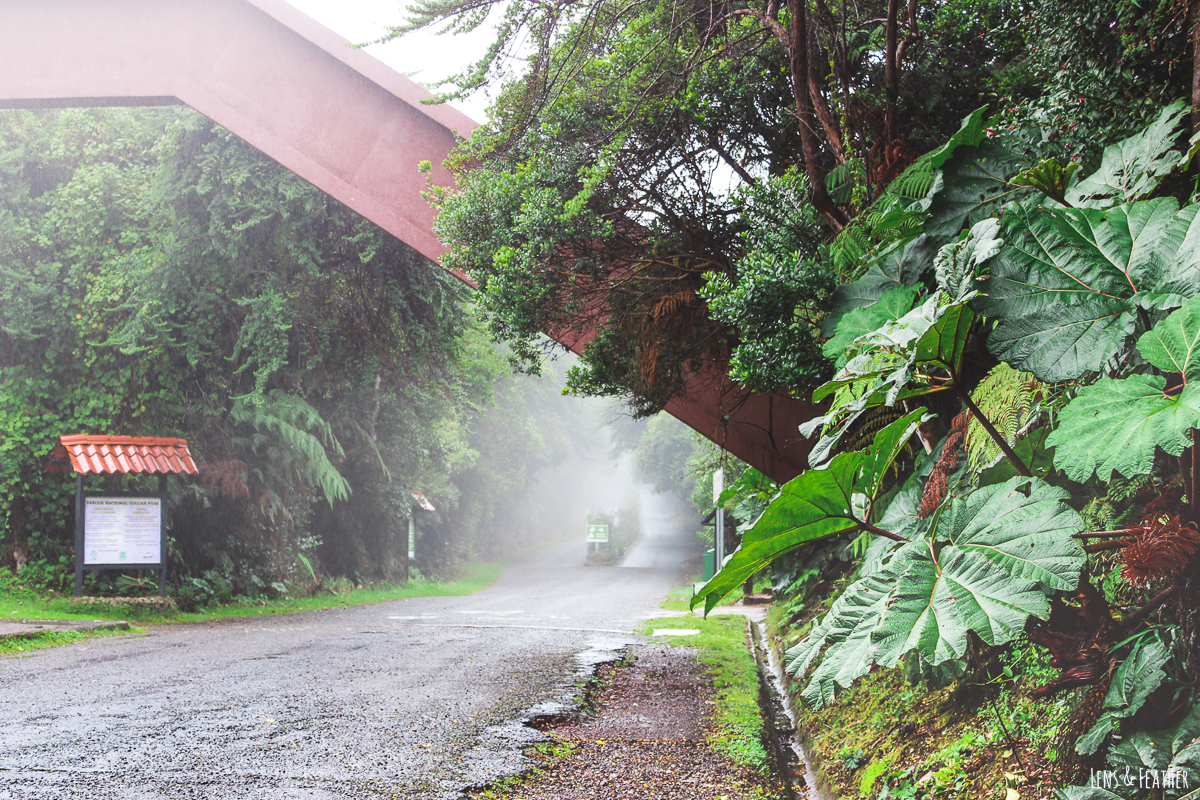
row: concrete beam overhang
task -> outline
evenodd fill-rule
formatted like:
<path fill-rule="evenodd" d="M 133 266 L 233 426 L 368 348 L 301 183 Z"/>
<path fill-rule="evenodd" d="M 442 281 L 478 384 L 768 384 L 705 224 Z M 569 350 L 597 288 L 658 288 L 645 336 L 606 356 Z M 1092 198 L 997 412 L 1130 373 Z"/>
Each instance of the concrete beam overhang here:
<path fill-rule="evenodd" d="M 450 106 L 424 104 L 431 94 L 281 0 L 0 0 L 0 108 L 147 106 L 182 103 L 200 112 L 434 261 L 446 250 L 432 232 L 434 213 L 421 196 L 427 180 L 416 168 L 423 160 L 433 164 L 432 180 L 439 185 L 452 185 L 453 177 L 440 165 L 457 141 L 478 125 Z M 787 480 L 806 468 L 810 443 L 798 435 L 797 426 L 813 415 L 814 406 L 784 394 L 751 394 L 734 387 L 716 370 L 692 379 L 687 397 L 671 402 L 665 410 L 776 480 Z M 582 352 L 590 332 L 558 337 L 575 352 Z"/>
<path fill-rule="evenodd" d="M 422 105 L 431 94 L 281 0 L 0 0 L 0 108 L 187 104 L 435 261 L 444 250 L 432 232 L 433 211 L 420 195 L 427 182 L 416 166 L 426 159 L 434 165 L 433 179 L 444 186 L 453 180 L 440 164 L 460 136 L 467 137 L 477 124 L 448 105 Z"/>

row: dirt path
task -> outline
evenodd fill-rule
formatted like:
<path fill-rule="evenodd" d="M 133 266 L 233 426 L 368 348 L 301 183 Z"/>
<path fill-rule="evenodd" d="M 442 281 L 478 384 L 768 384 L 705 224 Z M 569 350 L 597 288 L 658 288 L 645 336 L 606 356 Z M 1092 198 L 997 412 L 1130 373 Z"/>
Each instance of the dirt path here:
<path fill-rule="evenodd" d="M 637 648 L 633 665 L 607 667 L 602 674 L 607 684 L 592 700 L 598 711 L 580 724 L 569 724 L 548 729 L 568 745 L 571 753 L 564 757 L 539 755 L 539 772 L 516 786 L 476 792 L 471 796 L 523 800 L 703 800 L 770 797 L 764 778 L 713 749 L 706 741 L 705 721 L 713 692 L 692 648 L 647 644 Z"/>

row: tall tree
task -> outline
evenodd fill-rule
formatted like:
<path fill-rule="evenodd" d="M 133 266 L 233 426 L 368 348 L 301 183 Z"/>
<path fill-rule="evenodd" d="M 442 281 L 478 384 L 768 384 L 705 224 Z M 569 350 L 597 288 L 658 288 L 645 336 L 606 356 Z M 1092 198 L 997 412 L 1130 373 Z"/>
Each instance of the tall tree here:
<path fill-rule="evenodd" d="M 981 48 L 920 4 L 740 3 L 694 6 L 656 0 L 624 4 L 594 2 L 504 6 L 496 42 L 483 59 L 452 82 L 450 97 L 494 83 L 501 87 L 489 127 L 477 131 L 452 163 L 461 189 L 437 193 L 439 234 L 453 249 L 443 262 L 477 278 L 494 335 L 514 341 L 518 364 L 535 369 L 540 330 L 590 342 L 583 365 L 573 376 L 572 388 L 593 394 L 631 394 L 636 408 L 647 413 L 682 395 L 697 374 L 725 374 L 739 342 L 737 328 L 713 319 L 701 293 L 714 275 L 739 283 L 738 261 L 751 254 L 743 191 L 781 178 L 795 167 L 808 179 L 798 190 L 810 199 L 821 222 L 801 248 L 829 290 L 838 275 L 837 265 L 812 258 L 821 239 L 840 230 L 911 161 L 913 154 L 949 135 L 964 112 L 983 100 L 958 80 L 965 73 L 987 74 L 1017 46 L 1010 35 Z M 482 25 L 492 5 L 434 0 L 410 6 L 410 22 L 392 34 L 444 22 L 457 31 Z M 795 384 L 775 374 L 767 391 L 812 388 L 821 376 L 808 375 Z M 828 297 L 821 292 L 806 297 L 808 321 L 819 317 Z M 513 59 L 520 42 L 532 43 L 528 57 Z M 786 262 L 800 252 L 793 246 L 774 254 Z M 999 13 L 988 6 L 980 31 Z M 918 80 L 909 73 L 916 63 L 924 72 Z"/>

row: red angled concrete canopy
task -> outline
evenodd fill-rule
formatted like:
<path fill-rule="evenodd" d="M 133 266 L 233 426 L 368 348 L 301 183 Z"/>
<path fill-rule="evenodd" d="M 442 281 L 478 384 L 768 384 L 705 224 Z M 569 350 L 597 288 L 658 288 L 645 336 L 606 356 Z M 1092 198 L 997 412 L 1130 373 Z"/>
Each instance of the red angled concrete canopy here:
<path fill-rule="evenodd" d="M 60 444 L 53 449 L 47 472 L 66 473 L 65 465 L 68 460 L 74 472 L 81 474 L 197 474 L 198 470 L 184 439 L 146 437 L 75 435 L 60 436 Z"/>
<path fill-rule="evenodd" d="M 446 251 L 433 232 L 434 211 L 423 198 L 427 176 L 418 170 L 420 162 L 431 162 L 429 177 L 439 186 L 453 185 L 453 177 L 441 164 L 460 137 L 469 135 L 476 123 L 449 106 L 425 104 L 431 94 L 281 0 L 0 0 L 0 108 L 31 108 L 186 104 L 218 123 L 429 258 L 435 260 Z M 812 405 L 782 393 L 754 395 L 731 385 L 720 368 L 691 378 L 686 397 L 669 403 L 665 410 L 777 480 L 787 480 L 806 468 L 810 444 L 796 429 L 815 412 Z M 593 332 L 549 332 L 575 352 L 581 352 Z"/>
<path fill-rule="evenodd" d="M 460 136 L 467 136 L 477 124 L 448 105 L 424 105 L 433 95 L 281 0 L 0 0 L 0 107 L 24 108 L 185 104 L 212 119 L 433 260 L 445 250 L 432 231 L 433 210 L 420 194 L 428 187 L 418 162 L 431 161 L 433 181 L 446 186 L 454 179 L 440 164 Z"/>

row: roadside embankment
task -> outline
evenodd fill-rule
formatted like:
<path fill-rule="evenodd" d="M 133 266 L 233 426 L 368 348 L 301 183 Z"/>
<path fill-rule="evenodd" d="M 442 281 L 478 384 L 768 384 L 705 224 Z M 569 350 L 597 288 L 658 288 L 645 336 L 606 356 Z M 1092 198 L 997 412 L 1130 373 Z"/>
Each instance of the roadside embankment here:
<path fill-rule="evenodd" d="M 812 780 L 828 798 L 973 798 L 1002 800 L 1047 798 L 1061 781 L 1056 739 L 1075 703 L 1069 693 L 1048 701 L 1035 699 L 1030 692 L 1053 676 L 1045 650 L 1028 645 L 973 650 L 965 674 L 950 683 L 936 684 L 906 671 L 903 665 L 893 669 L 877 668 L 850 687 L 839 690 L 832 704 L 812 709 L 799 698 L 807 680 L 784 677 L 783 685 L 801 741 L 811 761 L 820 766 Z M 828 605 L 815 601 L 791 606 L 784 600 L 772 607 L 768 619 L 771 648 L 780 662 L 787 647 L 796 643 Z"/>

